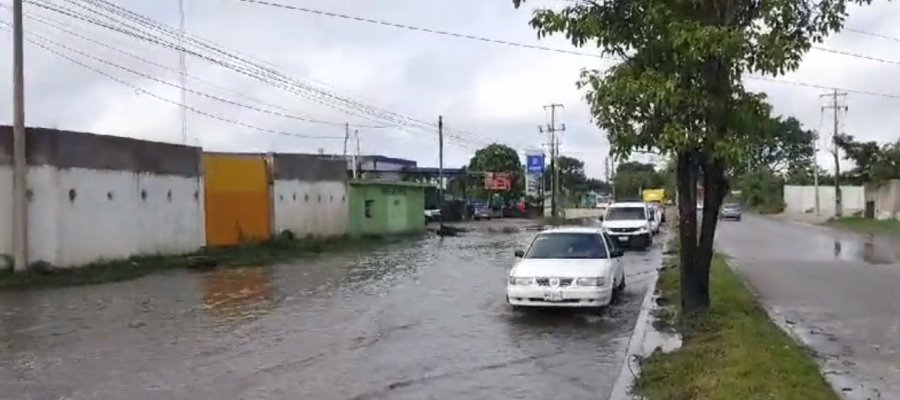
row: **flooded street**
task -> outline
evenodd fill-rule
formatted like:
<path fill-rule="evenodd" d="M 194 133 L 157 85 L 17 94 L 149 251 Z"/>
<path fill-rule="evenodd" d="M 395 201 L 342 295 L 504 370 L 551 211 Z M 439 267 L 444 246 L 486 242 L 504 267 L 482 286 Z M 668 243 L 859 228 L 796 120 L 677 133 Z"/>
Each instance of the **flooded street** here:
<path fill-rule="evenodd" d="M 467 399 L 606 399 L 617 376 L 650 273 L 660 264 L 660 243 L 648 252 L 627 252 L 628 290 L 622 302 L 602 312 L 512 312 L 505 303 L 505 282 L 515 249 L 522 248 L 535 232 L 506 233 L 474 232 L 464 236 L 442 239 L 431 237 L 392 244 L 381 248 L 269 267 L 218 270 L 206 273 L 174 272 L 119 284 L 0 294 L 0 382 L 4 398 L 27 399 Z"/>

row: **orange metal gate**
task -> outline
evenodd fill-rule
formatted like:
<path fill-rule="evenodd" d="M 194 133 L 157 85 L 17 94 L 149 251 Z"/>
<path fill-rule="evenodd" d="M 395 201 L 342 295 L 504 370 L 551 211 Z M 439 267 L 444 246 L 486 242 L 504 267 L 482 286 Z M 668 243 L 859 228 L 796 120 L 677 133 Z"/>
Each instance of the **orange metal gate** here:
<path fill-rule="evenodd" d="M 271 215 L 270 174 L 265 155 L 251 154 L 236 154 L 204 153 L 203 164 L 205 196 L 205 217 L 207 246 L 228 246 L 269 239 L 271 232 Z"/>

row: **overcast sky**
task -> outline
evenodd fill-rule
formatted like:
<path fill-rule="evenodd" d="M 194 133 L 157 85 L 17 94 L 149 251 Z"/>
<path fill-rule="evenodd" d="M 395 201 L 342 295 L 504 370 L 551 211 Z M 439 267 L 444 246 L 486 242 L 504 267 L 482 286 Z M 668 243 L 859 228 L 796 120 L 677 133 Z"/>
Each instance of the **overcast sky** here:
<path fill-rule="evenodd" d="M 298 81 L 313 82 L 358 102 L 434 124 L 440 114 L 457 140 L 447 139 L 445 165 L 455 168 L 466 163 L 474 149 L 493 139 L 521 150 L 540 147 L 547 139 L 536 130 L 550 118 L 542 106 L 549 103 L 565 104 L 556 119 L 566 125 L 561 153 L 584 159 L 590 176 L 602 177 L 608 146 L 603 133 L 590 123 L 590 116 L 575 83 L 582 68 L 601 68 L 613 62 L 597 58 L 527 49 L 420 32 L 230 0 L 185 0 L 188 33 L 268 63 Z M 126 86 L 33 45 L 26 47 L 27 124 L 181 143 L 180 107 L 140 92 L 135 87 L 179 103 L 179 90 L 158 80 L 177 85 L 178 53 L 26 4 L 26 14 L 75 28 L 77 32 L 167 67 L 154 66 L 65 33 L 28 18 L 25 31 L 45 36 L 69 47 L 151 76 L 143 78 L 71 52 L 67 54 L 130 84 Z M 900 119 L 900 42 L 844 31 L 821 46 L 898 62 L 893 64 L 812 50 L 799 70 L 780 79 L 898 96 L 894 98 L 852 93 L 845 99 L 850 111 L 842 118 L 843 131 L 866 140 L 897 140 Z M 539 40 L 527 23 L 533 7 L 561 7 L 565 3 L 557 0 L 534 0 L 526 9 L 514 10 L 511 0 L 426 1 L 422 0 L 271 0 L 307 8 L 529 44 L 572 49 L 562 38 Z M 287 114 L 338 123 L 382 125 L 323 105 L 282 88 L 268 85 L 202 60 L 188 58 L 188 88 L 243 104 Z M 270 133 L 192 113 L 188 117 L 189 142 L 217 151 L 342 152 L 344 140 L 304 138 Z M 435 131 L 359 128 L 361 152 L 413 159 L 426 166 L 437 166 L 438 155 Z M 186 102 L 196 110 L 263 129 L 303 135 L 342 137 L 343 126 L 316 124 L 260 112 L 189 94 Z M 750 89 L 767 92 L 777 113 L 799 118 L 810 129 L 830 129 L 831 114 L 821 113 L 823 89 L 779 83 L 748 81 Z M 880 1 L 870 7 L 852 9 L 848 28 L 900 38 L 900 3 Z M 117 4 L 177 28 L 177 0 L 115 0 Z M 11 124 L 11 79 L 0 79 L 0 119 L 0 124 Z M 10 33 L 0 30 L 0 54 L 11 55 Z M 11 77 L 10 57 L 1 56 L 0 77 Z M 10 0 L 1 0 L 3 21 L 11 21 Z M 41 0 L 73 8 L 66 0 Z M 826 154 L 819 154 L 824 167 L 830 167 Z"/>

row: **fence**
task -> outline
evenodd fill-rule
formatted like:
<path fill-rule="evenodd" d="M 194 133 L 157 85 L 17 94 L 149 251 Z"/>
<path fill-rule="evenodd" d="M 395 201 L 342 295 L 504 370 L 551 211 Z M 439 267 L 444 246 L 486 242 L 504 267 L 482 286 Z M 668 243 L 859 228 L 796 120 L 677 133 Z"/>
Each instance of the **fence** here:
<path fill-rule="evenodd" d="M 785 205 L 785 212 L 792 213 L 807 213 L 814 212 L 815 208 L 816 188 L 812 186 L 785 185 L 783 197 Z M 865 192 L 863 186 L 841 186 L 843 215 L 848 216 L 864 210 L 865 204 Z M 820 211 L 823 216 L 835 216 L 835 188 L 832 186 L 819 186 L 818 190 Z"/>
<path fill-rule="evenodd" d="M 27 131 L 28 259 L 31 263 L 41 261 L 60 267 L 74 267 L 102 260 L 122 259 L 137 255 L 189 253 L 205 246 L 227 246 L 268 239 L 276 232 L 290 230 L 299 236 L 343 236 L 350 232 L 350 211 L 351 195 L 348 189 L 346 164 L 342 161 L 324 159 L 314 155 L 205 153 L 199 148 L 86 133 L 29 127 Z M 13 246 L 13 216 L 12 129 L 0 125 L 0 267 L 10 262 Z M 424 206 L 420 187 L 407 204 L 403 195 L 402 207 L 386 208 L 384 224 L 374 231 L 385 233 L 424 229 Z"/>
<path fill-rule="evenodd" d="M 119 259 L 138 254 L 167 254 L 189 252 L 203 246 L 203 206 L 200 198 L 202 191 L 199 168 L 200 148 L 150 142 L 117 137 L 38 128 L 26 130 L 27 144 L 28 248 L 29 262 L 42 261 L 61 267 L 81 265 L 103 259 Z M 0 126 L 0 250 L 0 254 L 12 254 L 12 205 L 11 128 Z"/>

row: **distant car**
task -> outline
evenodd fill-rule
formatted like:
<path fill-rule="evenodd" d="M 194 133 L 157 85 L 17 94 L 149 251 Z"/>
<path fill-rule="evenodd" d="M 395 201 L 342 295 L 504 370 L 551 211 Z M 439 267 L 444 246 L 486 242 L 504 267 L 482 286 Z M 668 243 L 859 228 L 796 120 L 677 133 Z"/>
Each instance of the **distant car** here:
<path fill-rule="evenodd" d="M 490 220 L 493 215 L 492 211 L 487 207 L 476 207 L 474 210 L 473 217 L 475 220 L 479 220 L 483 219 Z"/>
<path fill-rule="evenodd" d="M 735 203 L 727 203 L 723 205 L 719 215 L 720 220 L 728 220 L 741 221 L 742 215 L 742 209 L 740 205 Z"/>
<path fill-rule="evenodd" d="M 437 209 L 428 209 L 426 210 L 425 211 L 425 216 L 426 222 L 431 222 L 439 220 L 441 215 L 441 210 Z"/>
<path fill-rule="evenodd" d="M 602 224 L 604 231 L 621 245 L 627 245 L 640 248 L 645 249 L 652 245 L 653 237 L 653 228 L 651 222 L 651 216 L 649 208 L 645 203 L 639 202 L 625 202 L 621 203 L 614 203 L 607 209 L 605 217 Z"/>
<path fill-rule="evenodd" d="M 662 223 L 660 210 L 653 204 L 649 204 L 648 207 L 649 216 L 648 221 L 649 219 L 651 231 L 654 235 L 659 233 Z"/>
<path fill-rule="evenodd" d="M 599 228 L 570 227 L 547 230 L 537 234 L 526 251 L 516 251 L 516 255 L 520 260 L 510 271 L 507 284 L 507 301 L 513 308 L 526 306 L 547 307 L 601 307 L 609 305 L 615 297 L 621 294 L 625 287 L 625 275 L 622 251 L 611 237 Z"/>

